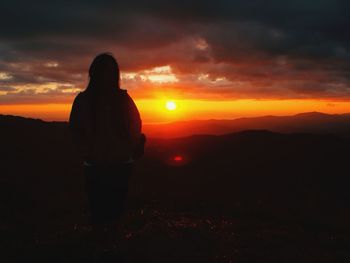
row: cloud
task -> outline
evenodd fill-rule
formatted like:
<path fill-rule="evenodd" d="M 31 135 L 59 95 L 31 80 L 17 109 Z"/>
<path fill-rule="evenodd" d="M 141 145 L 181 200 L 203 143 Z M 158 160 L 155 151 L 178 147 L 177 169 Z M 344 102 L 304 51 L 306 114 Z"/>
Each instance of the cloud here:
<path fill-rule="evenodd" d="M 344 33 L 350 25 L 350 3 L 342 0 L 324 0 L 315 2 L 310 0 L 280 1 L 275 0 L 267 1 L 258 0 L 244 1 L 195 1 L 62 1 L 58 2 L 38 1 L 2 1 L 2 15 L 0 19 L 0 71 L 12 78 L 0 78 L 0 87 L 13 87 L 17 92 L 1 93 L 1 100 L 15 102 L 24 96 L 34 102 L 42 97 L 23 91 L 28 84 L 32 89 L 57 82 L 57 92 L 50 91 L 45 99 L 66 101 L 68 94 L 64 91 L 67 83 L 74 86 L 75 90 L 85 88 L 87 81 L 87 71 L 93 57 L 102 51 L 112 51 L 117 57 L 124 74 L 139 74 L 156 67 L 169 66 L 178 82 L 174 83 L 155 83 L 139 80 L 124 80 L 123 85 L 139 98 L 152 97 L 155 93 L 173 91 L 192 98 L 215 98 L 219 99 L 250 98 L 328 98 L 349 99 L 350 65 L 350 35 Z M 204 80 L 198 77 L 208 75 Z"/>
<path fill-rule="evenodd" d="M 0 92 L 2 91 L 5 92 L 9 92 L 17 90 L 16 89 L 12 87 L 8 86 L 1 86 L 0 88 Z"/>

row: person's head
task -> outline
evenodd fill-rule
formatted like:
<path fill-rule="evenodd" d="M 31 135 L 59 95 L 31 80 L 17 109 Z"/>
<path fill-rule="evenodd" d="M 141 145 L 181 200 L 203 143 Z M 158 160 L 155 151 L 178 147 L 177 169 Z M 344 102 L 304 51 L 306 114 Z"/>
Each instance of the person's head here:
<path fill-rule="evenodd" d="M 97 92 L 107 92 L 111 90 L 120 88 L 119 84 L 120 80 L 120 73 L 118 64 L 116 60 L 111 53 L 103 53 L 96 56 L 90 66 L 89 71 L 89 75 L 90 81 L 88 89 L 92 89 Z"/>

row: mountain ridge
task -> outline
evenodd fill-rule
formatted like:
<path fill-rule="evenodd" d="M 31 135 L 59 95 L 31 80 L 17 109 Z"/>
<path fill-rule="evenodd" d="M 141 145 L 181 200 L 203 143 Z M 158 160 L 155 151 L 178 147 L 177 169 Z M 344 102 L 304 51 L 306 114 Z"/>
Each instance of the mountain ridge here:
<path fill-rule="evenodd" d="M 221 135 L 248 130 L 266 130 L 279 133 L 317 133 L 328 134 L 330 133 L 346 137 L 350 137 L 350 113 L 336 114 L 328 114 L 320 112 L 306 112 L 293 115 L 285 116 L 280 116 L 268 115 L 257 117 L 245 117 L 234 119 L 216 119 L 200 120 L 182 121 L 159 124 L 143 124 L 143 131 L 148 137 L 157 138 L 177 138 L 200 134 L 209 135 Z M 44 125 L 50 123 L 57 126 L 64 126 L 68 123 L 64 121 L 44 121 L 40 119 L 11 115 L 4 115 L 0 114 L 0 125 L 3 123 L 10 123 L 16 121 L 17 125 L 25 123 L 35 122 Z"/>

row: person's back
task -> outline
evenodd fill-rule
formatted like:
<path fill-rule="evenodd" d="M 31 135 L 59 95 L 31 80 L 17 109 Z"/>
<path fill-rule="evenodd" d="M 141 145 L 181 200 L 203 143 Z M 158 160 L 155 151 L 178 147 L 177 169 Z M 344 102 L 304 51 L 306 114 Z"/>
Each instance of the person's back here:
<path fill-rule="evenodd" d="M 107 97 L 101 98 L 91 98 L 89 92 L 85 91 L 78 94 L 73 104 L 70 120 L 70 125 L 74 140 L 79 147 L 83 158 L 87 163 L 105 164 L 110 163 L 127 163 L 138 157 L 137 148 L 141 142 L 142 138 L 141 133 L 141 121 L 139 113 L 133 101 L 126 90 L 119 89 L 112 92 Z"/>

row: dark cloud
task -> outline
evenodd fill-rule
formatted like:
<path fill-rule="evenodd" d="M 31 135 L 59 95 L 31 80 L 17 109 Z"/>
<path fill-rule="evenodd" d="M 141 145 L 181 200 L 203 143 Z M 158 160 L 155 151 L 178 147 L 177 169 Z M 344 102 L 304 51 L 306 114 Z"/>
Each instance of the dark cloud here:
<path fill-rule="evenodd" d="M 164 65 L 170 65 L 181 80 L 174 88 L 199 96 L 213 96 L 220 92 L 225 97 L 230 94 L 234 97 L 288 97 L 292 98 L 309 97 L 332 97 L 349 98 L 350 68 L 350 35 L 346 33 L 350 25 L 350 2 L 342 0 L 305 0 L 283 1 L 277 0 L 223 1 L 186 1 L 182 0 L 160 1 L 19 1 L 12 1 L 1 2 L 0 31 L 0 72 L 11 74 L 12 78 L 0 81 L 8 86 L 50 83 L 48 82 L 69 83 L 80 88 L 84 87 L 87 78 L 86 73 L 92 58 L 102 51 L 112 51 L 117 57 L 124 71 L 138 71 Z M 199 74 L 208 74 L 210 81 L 205 83 L 197 80 Z M 224 88 L 213 80 L 224 77 L 227 81 Z M 148 85 L 138 83 L 140 87 L 152 89 Z M 126 85 L 138 85 L 125 81 Z M 191 88 L 185 89 L 184 85 Z"/>

